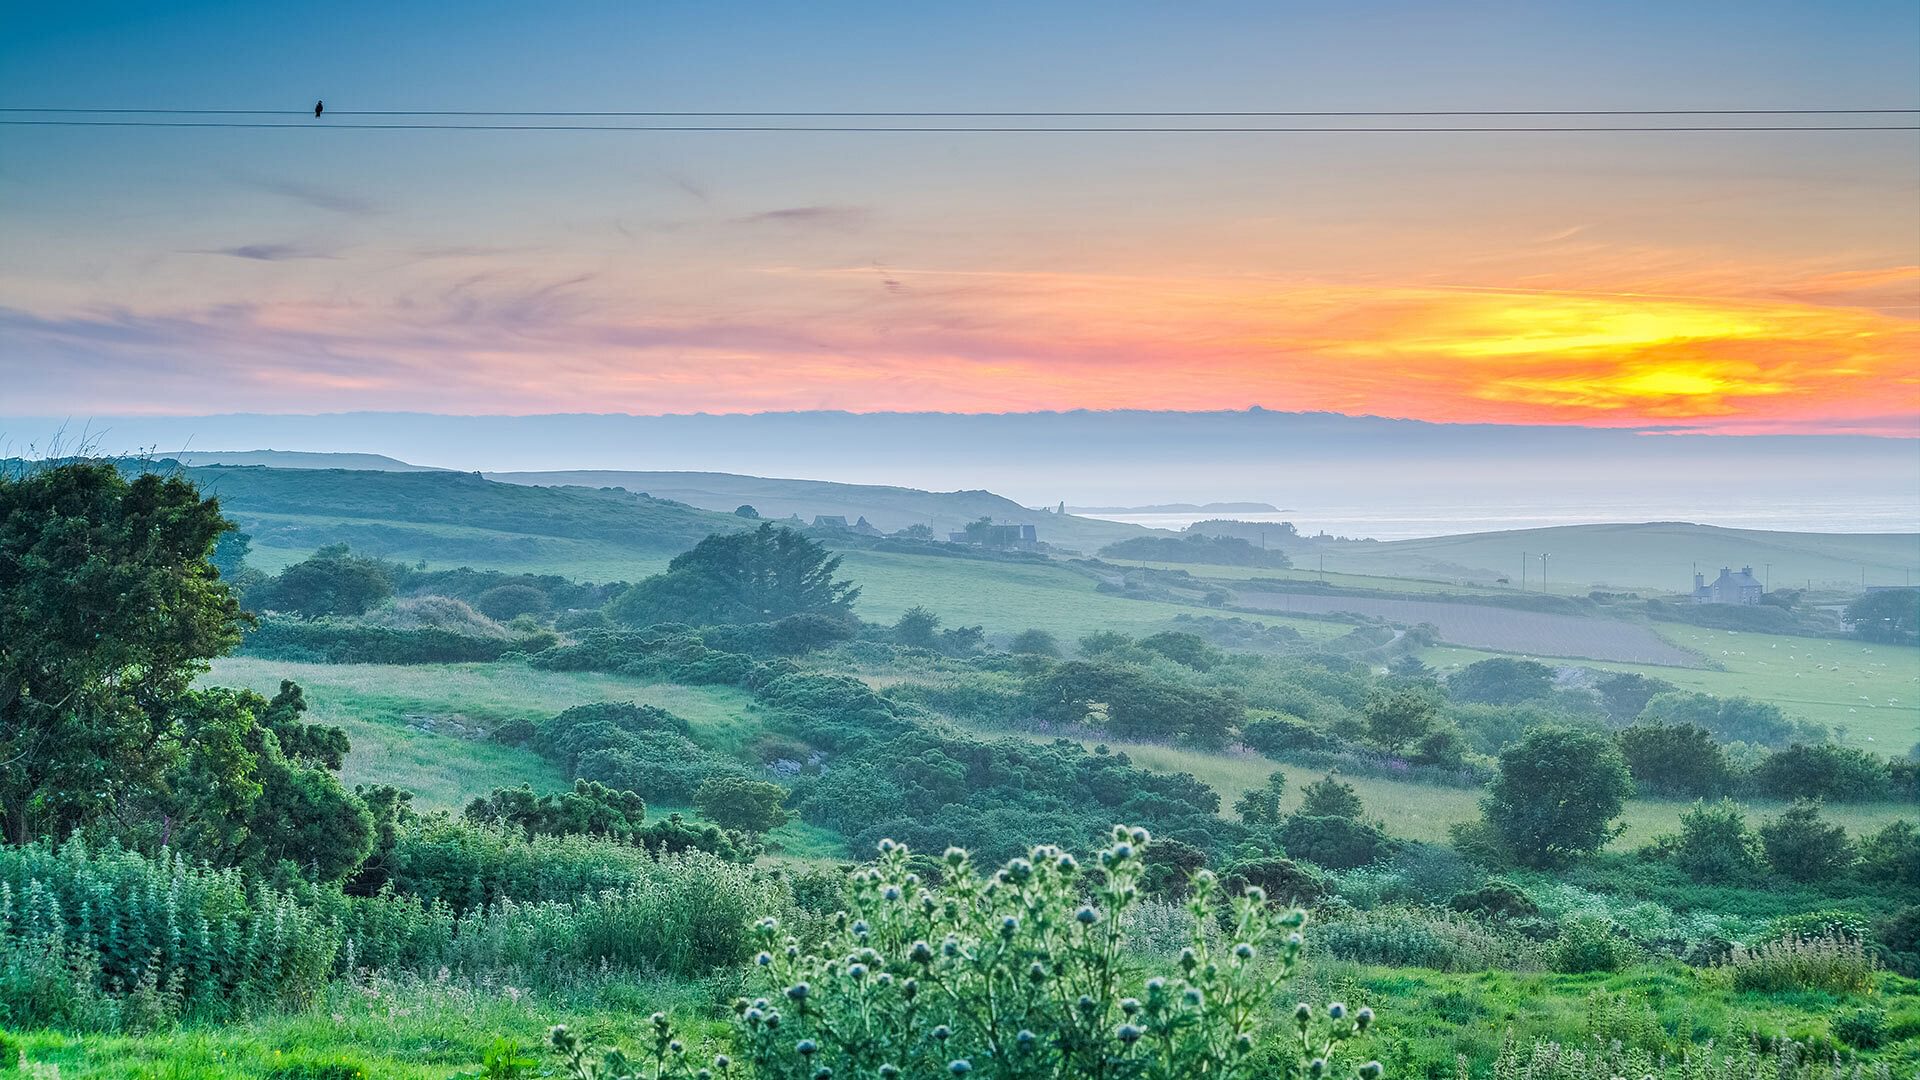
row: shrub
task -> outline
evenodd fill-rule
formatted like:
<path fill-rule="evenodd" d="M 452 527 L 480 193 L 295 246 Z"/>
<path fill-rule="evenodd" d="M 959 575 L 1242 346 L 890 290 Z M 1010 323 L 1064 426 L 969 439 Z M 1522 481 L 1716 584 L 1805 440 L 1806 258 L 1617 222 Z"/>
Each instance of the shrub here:
<path fill-rule="evenodd" d="M 1493 878 L 1479 888 L 1455 894 L 1448 902 L 1448 907 L 1455 911 L 1495 918 L 1520 918 L 1533 917 L 1539 915 L 1539 907 L 1525 891 L 1513 883 Z"/>
<path fill-rule="evenodd" d="M 1681 833 L 1672 841 L 1672 861 L 1696 881 L 1734 883 L 1750 880 L 1761 870 L 1761 861 L 1758 840 L 1747 827 L 1743 810 L 1729 799 L 1712 806 L 1697 803 L 1680 817 Z"/>
<path fill-rule="evenodd" d="M 1280 833 L 1281 843 L 1290 856 L 1306 860 L 1331 869 L 1349 869 L 1377 862 L 1390 853 L 1392 844 L 1380 828 L 1370 823 L 1343 817 L 1316 817 L 1296 814 L 1288 818 Z"/>
<path fill-rule="evenodd" d="M 1454 700 L 1499 705 L 1507 705 L 1546 697 L 1553 691 L 1554 669 L 1536 661 L 1497 657 L 1469 664 L 1446 679 L 1448 692 Z"/>
<path fill-rule="evenodd" d="M 1239 861 L 1226 867 L 1222 876 L 1228 892 L 1237 896 L 1256 890 L 1275 901 L 1308 904 L 1315 903 L 1329 893 L 1328 882 L 1316 872 L 1286 858 L 1263 858 Z"/>
<path fill-rule="evenodd" d="M 723 827 L 750 833 L 763 833 L 786 823 L 791 816 L 784 806 L 788 792 L 778 784 L 736 775 L 722 775 L 704 781 L 695 792 L 694 803 L 701 816 Z"/>
<path fill-rule="evenodd" d="M 402 598 L 363 617 L 365 624 L 387 626 L 399 630 L 439 629 L 469 637 L 506 638 L 511 636 L 503 626 L 477 611 L 465 601 L 449 597 L 428 595 Z"/>
<path fill-rule="evenodd" d="M 1903 819 L 1890 822 L 1879 831 L 1864 838 L 1860 845 L 1860 875 L 1872 882 L 1894 886 L 1904 885 L 1911 887 L 1920 886 L 1920 829 Z"/>
<path fill-rule="evenodd" d="M 1862 992 L 1870 986 L 1875 965 L 1860 941 L 1833 935 L 1812 938 L 1790 937 L 1749 947 L 1736 944 L 1721 967 L 1735 990 L 1773 993 L 1790 990 L 1823 990 L 1839 993 Z"/>
<path fill-rule="evenodd" d="M 1272 910 L 1254 890 L 1232 900 L 1225 917 L 1229 931 L 1218 947 L 1203 927 L 1215 917 L 1216 885 L 1209 875 L 1198 876 L 1190 909 L 1191 942 L 1173 964 L 1144 963 L 1126 947 L 1127 916 L 1137 905 L 1144 831 L 1119 829 L 1115 841 L 1087 869 L 1057 848 L 1041 847 L 989 877 L 978 874 L 963 850 L 947 853 L 947 881 L 936 891 L 912 873 L 905 848 L 884 842 L 879 863 L 854 875 L 852 905 L 825 941 L 810 946 L 769 918 L 758 923 L 768 996 L 736 1003 L 736 1039 L 743 1073 L 750 1077 L 976 1075 L 992 1078 L 1073 1078 L 1101 1075 L 1250 1077 L 1270 1074 L 1276 1063 L 1257 1050 L 1270 1034 L 1295 1075 L 1326 1075 L 1326 1062 L 1344 1042 L 1370 1027 L 1372 1011 L 1302 1004 L 1281 1024 L 1271 1005 L 1301 952 L 1303 912 Z M 697 1068 L 664 1015 L 655 1015 L 655 1035 L 641 1051 L 647 1076 L 692 1076 Z M 608 1075 L 579 1039 L 562 1026 L 551 1038 L 568 1074 L 581 1080 Z M 1378 1080 L 1381 1067 L 1371 1061 L 1357 1071 L 1364 1080 Z"/>
<path fill-rule="evenodd" d="M 1657 794 L 1702 796 L 1716 794 L 1726 789 L 1732 781 L 1732 773 L 1723 750 L 1707 730 L 1691 724 L 1641 723 L 1624 729 L 1615 736 L 1637 786 Z"/>
<path fill-rule="evenodd" d="M 1330 773 L 1321 779 L 1308 784 L 1302 791 L 1303 800 L 1297 813 L 1312 817 L 1332 817 L 1358 819 L 1365 808 L 1353 785 L 1340 782 Z"/>
<path fill-rule="evenodd" d="M 1753 783 L 1760 793 L 1777 799 L 1817 799 L 1838 802 L 1859 802 L 1885 799 L 1889 793 L 1889 775 L 1886 760 L 1863 750 L 1827 743 L 1815 745 L 1796 744 L 1769 755 L 1753 772 Z"/>
<path fill-rule="evenodd" d="M 530 585 L 517 583 L 499 585 L 485 591 L 476 598 L 473 606 L 485 616 L 498 622 L 508 622 L 521 615 L 537 615 L 545 613 L 548 607 L 548 598 L 544 592 Z"/>
<path fill-rule="evenodd" d="M 1887 1016 L 1884 1010 L 1876 1007 L 1862 1007 L 1834 1016 L 1829 1025 L 1834 1037 L 1844 1043 L 1857 1049 L 1872 1049 L 1880 1046 L 1887 1036 Z"/>
<path fill-rule="evenodd" d="M 1779 873 L 1794 880 L 1809 882 L 1831 880 L 1851 866 L 1854 856 L 1852 845 L 1843 828 L 1820 820 L 1818 802 L 1799 801 L 1779 816 L 1761 826 L 1760 835 L 1768 863 Z"/>
<path fill-rule="evenodd" d="M 1629 939 L 1612 920 L 1600 915 L 1580 914 L 1571 917 L 1563 923 L 1560 935 L 1553 945 L 1552 964 L 1555 971 L 1568 974 L 1618 971 L 1632 960 L 1635 951 Z"/>

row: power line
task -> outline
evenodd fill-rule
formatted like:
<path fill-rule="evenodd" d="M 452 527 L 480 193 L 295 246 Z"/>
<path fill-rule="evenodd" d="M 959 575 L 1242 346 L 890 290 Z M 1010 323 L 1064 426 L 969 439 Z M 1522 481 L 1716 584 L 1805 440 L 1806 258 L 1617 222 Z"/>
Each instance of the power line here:
<path fill-rule="evenodd" d="M 1395 126 L 1141 126 L 873 125 L 445 123 L 334 122 L 321 120 L 306 123 L 146 120 L 54 120 L 0 119 L 0 126 L 145 128 L 170 129 L 504 131 L 590 132 L 842 133 L 1055 134 L 1366 134 L 1559 133 L 1917 132 L 1920 125 L 1832 125 L 1810 124 L 1734 125 L 1583 125 L 1471 126 L 1449 125 Z"/>
<path fill-rule="evenodd" d="M 333 116 L 653 118 L 1022 118 L 1210 118 L 1214 117 L 1287 118 L 1570 116 L 1768 116 L 1920 114 L 1919 108 L 1844 107 L 1805 108 L 1608 109 L 1418 110 L 1242 110 L 1040 111 L 1036 110 L 974 111 L 766 111 L 498 110 L 328 110 Z M 149 115 L 304 116 L 310 109 L 119 108 L 87 107 L 4 107 L 0 113 Z"/>

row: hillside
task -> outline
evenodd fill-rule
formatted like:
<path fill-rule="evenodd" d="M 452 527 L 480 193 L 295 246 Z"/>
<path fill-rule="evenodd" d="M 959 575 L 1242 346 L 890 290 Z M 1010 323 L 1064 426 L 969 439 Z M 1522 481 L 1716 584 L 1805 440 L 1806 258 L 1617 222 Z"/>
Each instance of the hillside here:
<path fill-rule="evenodd" d="M 982 490 L 935 492 L 904 487 L 762 477 L 716 472 L 561 471 L 487 473 L 488 478 L 517 484 L 616 487 L 726 513 L 745 503 L 754 506 L 764 518 L 782 518 L 797 514 L 810 523 L 816 515 L 843 515 L 851 522 L 862 516 L 887 533 L 916 524 L 929 525 L 940 538 L 984 516 L 1008 524 L 1035 524 L 1041 540 L 1060 547 L 1091 553 L 1107 543 L 1153 532 L 1137 525 L 1028 509 L 1010 499 Z"/>
<path fill-rule="evenodd" d="M 221 466 L 181 468 L 183 474 L 220 500 L 223 510 L 252 535 L 256 547 L 302 550 L 344 541 L 367 553 L 449 561 L 558 562 L 569 545 L 584 541 L 625 552 L 660 554 L 682 551 L 708 534 L 744 527 L 742 519 L 616 490 L 534 487 L 493 482 L 474 474 L 438 471 L 404 472 Z"/>
<path fill-rule="evenodd" d="M 1294 561 L 1301 567 L 1314 567 L 1322 554 L 1329 572 L 1489 582 L 1504 576 L 1519 584 L 1523 554 L 1528 557 L 1527 580 L 1536 587 L 1540 579 L 1540 553 L 1547 552 L 1547 583 L 1557 591 L 1581 591 L 1601 587 L 1677 592 L 1689 590 L 1694 567 L 1712 578 L 1720 566 L 1753 565 L 1757 577 L 1771 575 L 1772 588 L 1839 588 L 1907 584 L 1909 573 L 1920 579 L 1920 533 L 1873 534 L 1784 532 L 1724 528 L 1680 522 L 1585 525 L 1468 534 L 1378 543 L 1322 543 L 1307 545 Z"/>
<path fill-rule="evenodd" d="M 238 451 L 183 451 L 162 455 L 187 466 L 262 466 L 284 469 L 333 469 L 402 472 L 446 471 L 433 466 L 417 465 L 384 455 L 371 453 L 286 451 L 266 449 Z"/>

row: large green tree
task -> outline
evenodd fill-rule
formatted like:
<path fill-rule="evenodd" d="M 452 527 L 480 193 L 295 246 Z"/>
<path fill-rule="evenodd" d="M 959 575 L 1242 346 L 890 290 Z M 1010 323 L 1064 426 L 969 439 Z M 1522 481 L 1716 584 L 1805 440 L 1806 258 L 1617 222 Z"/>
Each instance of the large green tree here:
<path fill-rule="evenodd" d="M 217 506 L 183 479 L 152 474 L 127 477 L 110 462 L 74 461 L 22 468 L 0 478 L 0 812 L 7 840 L 20 844 L 39 836 L 63 836 L 76 827 L 115 815 L 180 765 L 181 722 L 174 709 L 210 659 L 235 646 L 245 617 L 209 559 L 221 535 L 230 527 Z"/>
<path fill-rule="evenodd" d="M 1597 850 L 1615 835 L 1611 824 L 1634 789 L 1628 767 L 1614 741 L 1594 732 L 1553 727 L 1529 728 L 1519 743 L 1501 752 L 1498 772 L 1482 805 L 1487 820 L 1516 861 L 1529 866 L 1553 866 Z"/>
<path fill-rule="evenodd" d="M 637 627 L 673 621 L 701 625 L 761 623 L 805 613 L 847 618 L 860 589 L 836 576 L 842 559 L 796 531 L 769 523 L 751 531 L 712 535 L 673 559 L 665 573 L 645 579 L 613 600 L 607 614 L 616 621 Z"/>
<path fill-rule="evenodd" d="M 1845 615 L 1856 635 L 1866 640 L 1910 645 L 1920 639 L 1920 589 L 1884 589 L 1865 594 L 1848 605 Z"/>

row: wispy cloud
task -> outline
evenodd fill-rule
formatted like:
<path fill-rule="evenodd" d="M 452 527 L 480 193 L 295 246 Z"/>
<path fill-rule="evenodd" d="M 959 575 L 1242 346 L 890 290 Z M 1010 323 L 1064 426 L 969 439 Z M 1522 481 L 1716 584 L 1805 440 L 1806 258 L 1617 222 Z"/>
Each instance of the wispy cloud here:
<path fill-rule="evenodd" d="M 335 253 L 293 243 L 254 243 L 225 248 L 203 249 L 193 249 L 190 254 L 218 255 L 255 261 L 274 262 L 313 259 L 333 259 L 338 257 Z"/>
<path fill-rule="evenodd" d="M 871 211 L 863 207 L 831 205 L 809 205 L 768 210 L 746 215 L 734 220 L 746 224 L 766 224 L 841 231 L 851 231 L 865 226 L 871 218 Z"/>
<path fill-rule="evenodd" d="M 371 200 L 355 193 L 337 190 L 301 180 L 281 178 L 249 178 L 240 181 L 248 186 L 298 202 L 314 208 L 352 216 L 371 216 L 381 212 L 381 207 Z"/>

